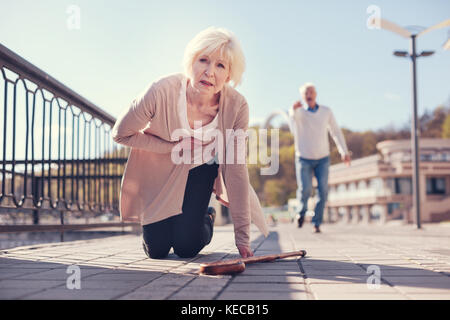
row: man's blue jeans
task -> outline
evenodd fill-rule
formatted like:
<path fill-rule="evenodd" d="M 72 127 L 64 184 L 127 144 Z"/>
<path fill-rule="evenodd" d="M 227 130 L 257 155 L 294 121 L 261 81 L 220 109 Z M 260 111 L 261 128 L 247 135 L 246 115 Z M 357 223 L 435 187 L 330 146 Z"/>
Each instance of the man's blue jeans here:
<path fill-rule="evenodd" d="M 318 183 L 318 201 L 315 208 L 315 214 L 312 221 L 317 228 L 322 223 L 325 204 L 327 200 L 328 192 L 328 181 L 329 165 L 330 161 L 329 156 L 315 160 L 300 158 L 302 157 L 296 157 L 296 175 L 298 188 L 297 191 L 297 198 L 300 203 L 300 210 L 299 212 L 300 216 L 305 216 L 307 209 L 307 203 L 312 191 L 312 183 L 313 173 L 316 178 Z"/>

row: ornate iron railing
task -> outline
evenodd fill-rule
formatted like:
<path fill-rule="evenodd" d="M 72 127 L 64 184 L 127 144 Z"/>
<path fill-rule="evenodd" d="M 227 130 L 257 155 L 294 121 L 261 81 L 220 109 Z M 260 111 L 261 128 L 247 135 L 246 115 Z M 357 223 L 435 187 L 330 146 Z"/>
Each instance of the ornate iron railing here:
<path fill-rule="evenodd" d="M 43 212 L 60 220 L 60 225 L 72 219 L 81 227 L 78 220 L 107 215 L 113 220 L 117 220 L 121 177 L 129 150 L 113 143 L 111 136 L 111 131 L 116 119 L 7 48 L 0 44 L 0 106 L 0 139 L 2 148 L 0 152 L 1 179 L 0 194 L 0 231 L 6 231 L 5 225 L 9 225 L 9 230 L 15 230 L 7 220 L 6 215 L 13 219 L 19 214 L 31 213 L 31 223 L 37 225 Z M 21 229 L 29 231 L 29 226 Z"/>

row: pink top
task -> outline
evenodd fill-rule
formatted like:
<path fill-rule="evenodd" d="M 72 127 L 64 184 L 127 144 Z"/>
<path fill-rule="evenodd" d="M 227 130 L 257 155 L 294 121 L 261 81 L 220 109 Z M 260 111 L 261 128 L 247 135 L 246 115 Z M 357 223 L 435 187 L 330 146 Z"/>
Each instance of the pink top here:
<path fill-rule="evenodd" d="M 192 129 L 189 123 L 187 112 L 187 108 L 186 89 L 188 80 L 187 78 L 182 81 L 181 86 L 177 108 L 179 113 L 180 121 L 182 125 L 182 129 L 186 131 L 184 136 L 189 137 L 193 137 L 199 140 L 201 140 L 205 143 L 209 141 L 210 132 L 218 128 L 218 113 L 211 122 L 203 126 L 196 128 Z M 194 153 L 194 160 L 193 158 L 194 167 L 201 165 L 213 159 L 215 155 L 207 154 L 203 155 L 203 152 Z M 171 141 L 178 141 L 177 137 L 173 137 Z"/>
<path fill-rule="evenodd" d="M 183 127 L 177 110 L 181 84 L 186 78 L 182 73 L 163 78 L 152 84 L 132 102 L 130 107 L 118 119 L 112 130 L 113 139 L 118 143 L 131 147 L 129 158 L 123 175 L 120 202 L 121 220 L 139 222 L 143 225 L 159 221 L 181 213 L 185 188 L 189 171 L 196 164 L 176 164 L 172 161 L 171 154 L 172 148 L 179 143 L 172 141 L 174 131 Z M 238 164 L 236 158 L 238 153 L 236 147 L 232 154 L 235 162 L 220 162 L 218 175 L 214 183 L 213 191 L 220 202 L 228 207 L 234 226 L 236 246 L 249 246 L 250 222 L 254 223 L 266 237 L 268 232 L 263 213 L 257 196 L 249 181 L 248 170 L 246 164 Z M 217 117 L 218 127 L 224 140 L 222 144 L 223 159 L 226 159 L 230 139 L 227 129 L 242 130 L 246 131 L 248 127 L 249 113 L 248 105 L 244 97 L 230 86 L 225 85 L 221 92 Z"/>

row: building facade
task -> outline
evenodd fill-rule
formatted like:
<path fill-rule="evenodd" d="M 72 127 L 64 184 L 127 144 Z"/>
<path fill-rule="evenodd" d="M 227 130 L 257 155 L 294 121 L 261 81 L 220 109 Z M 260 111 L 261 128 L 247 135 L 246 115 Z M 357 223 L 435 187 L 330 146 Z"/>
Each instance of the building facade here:
<path fill-rule="evenodd" d="M 327 213 L 323 219 L 330 221 L 365 222 L 376 220 L 382 222 L 397 219 L 402 219 L 407 223 L 416 223 L 416 218 L 412 198 L 413 187 L 412 178 L 412 157 L 410 140 L 390 140 L 377 143 L 378 154 L 352 161 L 350 168 L 342 163 L 331 166 L 329 174 L 329 190 L 327 208 Z M 436 222 L 450 220 L 450 139 L 420 139 L 420 168 L 419 175 L 421 210 L 421 222 Z"/>

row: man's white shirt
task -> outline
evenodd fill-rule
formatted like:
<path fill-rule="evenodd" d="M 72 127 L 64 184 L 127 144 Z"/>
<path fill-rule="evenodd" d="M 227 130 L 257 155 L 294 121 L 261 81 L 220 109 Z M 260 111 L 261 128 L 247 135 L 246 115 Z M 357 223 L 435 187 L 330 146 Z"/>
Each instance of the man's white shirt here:
<path fill-rule="evenodd" d="M 290 108 L 288 113 L 290 121 L 289 126 L 294 135 L 294 139 L 296 155 L 308 159 L 319 159 L 330 155 L 330 148 L 328 136 L 328 131 L 337 145 L 339 153 L 343 156 L 348 154 L 348 149 L 343 134 L 336 121 L 331 109 L 320 104 L 318 110 L 314 112 L 309 111 L 304 106 L 296 109 Z"/>

